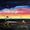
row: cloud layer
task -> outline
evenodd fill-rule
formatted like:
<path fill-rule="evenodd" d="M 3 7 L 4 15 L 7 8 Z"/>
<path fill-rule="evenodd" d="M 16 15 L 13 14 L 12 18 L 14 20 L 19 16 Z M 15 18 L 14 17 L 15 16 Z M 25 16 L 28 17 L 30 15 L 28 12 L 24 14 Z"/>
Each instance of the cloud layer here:
<path fill-rule="evenodd" d="M 27 6 L 17 6 L 14 8 L 7 9 L 7 8 L 1 10 L 3 11 L 0 11 L 0 13 L 17 13 L 19 10 L 19 13 L 21 13 L 25 12 L 30 11 L 30 9 L 26 7 L 29 7 Z"/>

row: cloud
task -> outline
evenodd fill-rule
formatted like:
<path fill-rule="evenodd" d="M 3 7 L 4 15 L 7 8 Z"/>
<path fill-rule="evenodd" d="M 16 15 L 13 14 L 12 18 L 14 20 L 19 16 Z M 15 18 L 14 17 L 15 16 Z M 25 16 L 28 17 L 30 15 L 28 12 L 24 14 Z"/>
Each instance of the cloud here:
<path fill-rule="evenodd" d="M 18 10 L 20 9 L 18 8 L 23 8 L 24 10 L 24 7 L 25 7 L 26 10 L 28 6 L 21 6 L 16 6 L 16 7 L 8 9 L 7 8 L 3 9 L 2 8 L 2 12 L 1 10 L 0 13 L 4 12 L 7 13 L 5 12 L 9 13 L 13 13 Z"/>
<path fill-rule="evenodd" d="M 1 10 L 4 12 L 9 12 L 11 10 L 4 8 L 6 9 Z"/>
<path fill-rule="evenodd" d="M 14 8 L 28 8 L 28 6 L 17 6 Z"/>
<path fill-rule="evenodd" d="M 10 8 L 12 9 L 8 9 L 6 8 L 1 11 L 0 12 L 1 13 L 14 13 L 16 9 Z"/>

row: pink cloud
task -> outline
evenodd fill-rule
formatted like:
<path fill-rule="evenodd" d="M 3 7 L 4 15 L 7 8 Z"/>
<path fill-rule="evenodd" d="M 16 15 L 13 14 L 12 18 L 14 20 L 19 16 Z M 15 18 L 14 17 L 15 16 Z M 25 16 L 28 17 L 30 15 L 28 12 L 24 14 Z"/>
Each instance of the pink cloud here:
<path fill-rule="evenodd" d="M 24 14 L 29 13 L 30 13 L 30 9 L 26 8 L 22 8 L 24 9 L 18 9 L 17 8 L 16 13 L 26 13 Z"/>
<path fill-rule="evenodd" d="M 30 9 L 26 8 L 23 8 L 19 9 L 19 8 L 15 10 L 6 9 L 2 9 L 4 10 L 0 11 L 0 13 L 18 13 L 25 14 L 27 14 L 25 13 L 30 14 Z"/>

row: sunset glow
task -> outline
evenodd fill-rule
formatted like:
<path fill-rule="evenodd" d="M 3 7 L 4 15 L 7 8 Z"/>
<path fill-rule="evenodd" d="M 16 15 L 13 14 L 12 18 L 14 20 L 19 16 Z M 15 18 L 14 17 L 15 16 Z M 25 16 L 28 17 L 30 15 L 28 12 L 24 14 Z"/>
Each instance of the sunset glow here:
<path fill-rule="evenodd" d="M 6 18 L 7 15 L 8 17 L 13 19 L 16 18 L 26 18 L 24 19 L 29 18 L 30 20 L 30 9 L 28 9 L 24 8 L 26 9 L 20 9 L 22 10 L 18 9 L 17 9 L 14 11 L 9 11 L 5 12 L 7 11 L 1 12 L 0 13 L 0 18 Z"/>

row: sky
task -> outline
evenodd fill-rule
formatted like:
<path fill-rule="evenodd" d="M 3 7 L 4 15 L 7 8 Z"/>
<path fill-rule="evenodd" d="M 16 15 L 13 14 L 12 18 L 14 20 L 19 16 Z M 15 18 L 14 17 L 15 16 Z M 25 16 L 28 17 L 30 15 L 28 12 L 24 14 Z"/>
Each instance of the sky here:
<path fill-rule="evenodd" d="M 12 10 L 13 11 L 14 10 L 15 12 L 16 9 L 23 8 L 29 8 L 30 10 L 29 6 L 17 6 L 13 8 L 8 8 L 10 9 L 6 8 L 2 9 L 0 12 L 6 12 Z"/>
<path fill-rule="evenodd" d="M 5 8 L 0 11 L 0 18 L 6 18 L 6 16 L 9 16 L 11 18 L 30 18 L 30 7 L 28 6 L 17 6 L 13 8 L 8 8 L 10 9 L 6 8 Z M 10 11 L 14 11 L 15 12 L 16 10 L 16 14 L 11 14 L 12 12 L 9 14 Z M 19 11 L 20 8 L 24 9 Z M 5 13 L 3 12 L 7 12 L 7 14 Z M 17 14 L 18 11 L 19 14 Z M 1 13 L 2 12 L 4 13 Z"/>

